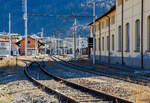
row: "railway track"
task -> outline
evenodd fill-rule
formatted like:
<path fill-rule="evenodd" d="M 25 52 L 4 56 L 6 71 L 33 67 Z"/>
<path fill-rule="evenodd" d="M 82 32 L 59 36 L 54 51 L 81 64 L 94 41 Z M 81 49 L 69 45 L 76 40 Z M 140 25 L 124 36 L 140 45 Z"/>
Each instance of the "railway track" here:
<path fill-rule="evenodd" d="M 35 78 L 32 76 L 31 75 L 29 72 L 30 70 L 28 69 L 31 69 L 31 65 L 32 65 L 31 63 L 29 67 L 28 65 L 28 67 L 24 69 L 24 72 L 27 78 L 31 81 L 37 86 L 40 88 L 42 88 L 45 92 L 55 94 L 59 100 L 60 98 L 64 101 L 67 101 L 69 103 L 79 103 L 77 101 L 72 99 L 67 96 L 62 94 L 63 93 L 60 93 L 57 91 L 51 88 L 40 82 Z"/>
<path fill-rule="evenodd" d="M 52 75 L 53 74 L 48 73 L 48 71 L 38 63 L 36 61 L 36 63 L 40 69 L 40 75 L 43 71 L 44 74 L 42 75 L 46 75 L 51 78 L 51 80 L 52 84 L 56 84 L 58 86 L 57 89 L 55 85 L 55 87 L 50 86 L 52 85 L 48 85 L 47 86 L 48 82 L 44 84 L 43 82 L 37 79 L 36 78 L 35 76 L 31 76 L 32 74 L 33 73 L 29 71 L 32 71 L 32 64 L 27 68 L 24 71 L 26 75 L 30 80 L 38 85 L 43 88 L 44 88 L 45 91 L 49 91 L 55 93 L 59 98 L 63 98 L 63 100 L 68 101 L 65 103 L 133 103 L 129 101 L 119 98 L 99 92 L 82 86 L 78 84 L 73 83 L 56 76 Z M 39 78 L 41 79 L 43 76 Z"/>
<path fill-rule="evenodd" d="M 98 71 L 94 69 L 89 68 L 91 67 L 87 67 L 87 65 L 81 64 L 83 65 L 79 65 L 79 64 L 66 61 L 54 56 L 50 57 L 56 62 L 58 62 L 58 60 L 62 61 L 60 62 L 59 63 L 63 65 L 72 67 L 74 69 L 90 73 L 93 73 L 98 75 L 102 75 L 113 78 L 121 80 L 132 83 L 141 85 L 146 86 L 150 86 L 150 79 L 148 78 L 142 77 L 144 76 L 140 76 L 129 74 L 125 74 L 112 71 L 102 69 L 102 70 L 99 69 Z"/>

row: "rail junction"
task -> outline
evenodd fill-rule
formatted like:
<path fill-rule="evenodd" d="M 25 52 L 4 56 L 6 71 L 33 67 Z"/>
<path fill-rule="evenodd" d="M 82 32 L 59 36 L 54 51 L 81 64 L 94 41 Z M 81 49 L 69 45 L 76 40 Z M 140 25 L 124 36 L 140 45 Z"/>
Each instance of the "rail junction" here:
<path fill-rule="evenodd" d="M 25 68 L 24 72 L 28 78 L 38 86 L 44 90 L 45 92 L 49 92 L 54 93 L 57 97 L 58 98 L 68 103 L 130 103 L 134 102 L 120 97 L 115 96 L 102 92 L 96 90 L 91 88 L 87 88 L 86 86 L 80 85 L 80 83 L 76 83 L 72 82 L 67 79 L 65 79 L 69 77 L 64 78 L 66 77 L 64 76 L 63 78 L 63 73 L 58 75 L 62 75 L 62 77 L 61 77 L 50 72 L 44 64 L 44 62 L 33 62 Z M 92 75 L 90 74 L 89 74 L 85 72 L 85 75 Z M 81 74 L 75 74 L 79 76 Z M 61 69 L 63 70 L 63 68 L 58 68 Z M 66 71 L 65 68 L 64 71 Z M 82 73 L 84 73 L 83 71 Z M 54 60 L 54 57 L 53 58 Z"/>

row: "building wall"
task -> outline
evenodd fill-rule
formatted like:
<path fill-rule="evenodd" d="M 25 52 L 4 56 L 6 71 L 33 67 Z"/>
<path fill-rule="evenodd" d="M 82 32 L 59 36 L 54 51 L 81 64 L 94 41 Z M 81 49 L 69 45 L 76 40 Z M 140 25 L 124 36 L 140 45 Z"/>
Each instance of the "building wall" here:
<path fill-rule="evenodd" d="M 113 11 L 106 16 L 103 16 L 105 17 L 99 19 L 96 23 L 96 52 L 97 58 L 96 58 L 98 62 L 107 63 L 108 63 L 108 54 L 109 54 L 107 46 L 108 41 L 107 37 L 109 36 L 108 27 L 110 26 L 106 26 L 108 17 L 107 17 L 108 15 L 111 19 L 112 21 L 112 16 L 116 15 L 115 16 L 115 24 L 111 24 L 110 29 L 111 27 L 110 46 L 110 63 L 113 64 L 122 64 L 122 51 L 119 50 L 120 39 L 119 38 L 119 26 L 121 26 L 122 28 L 122 5 L 117 3 L 121 1 L 122 0 L 117 0 L 116 5 L 116 10 Z M 136 41 L 136 21 L 139 20 L 140 20 L 140 42 L 141 40 L 141 1 L 143 0 L 124 0 L 124 7 L 123 12 L 124 10 L 123 16 L 123 47 L 124 61 L 125 65 L 133 67 L 141 68 L 141 50 L 137 51 L 136 49 L 136 45 L 138 41 L 137 39 Z M 150 0 L 144 0 L 144 24 L 143 22 L 144 28 L 143 36 L 144 46 L 143 44 L 144 52 L 144 68 L 149 69 L 150 69 L 150 65 L 148 61 L 150 60 L 150 51 L 148 47 L 150 44 L 149 39 L 150 41 L 150 25 L 148 22 L 148 18 L 150 15 L 150 8 L 149 3 L 150 5 Z M 128 42 L 127 39 L 127 30 L 126 26 L 128 22 L 129 24 L 129 45 L 130 49 L 128 51 L 126 47 L 126 46 Z M 112 50 L 112 35 L 114 35 L 114 50 Z M 93 28 L 91 24 L 91 37 L 93 34 Z M 105 25 L 104 28 L 102 28 L 102 23 L 106 24 Z M 101 44 L 99 38 L 101 34 Z M 101 24 L 101 28 L 99 28 L 99 23 Z M 104 39 L 104 45 L 103 42 L 103 37 Z M 104 46 L 104 51 L 103 48 L 103 44 Z M 101 48 L 100 49 L 100 44 L 101 46 Z"/>
<path fill-rule="evenodd" d="M 29 37 L 28 38 L 27 43 L 28 41 L 27 46 L 28 50 L 30 53 L 29 53 L 31 56 L 31 51 L 33 53 L 36 53 L 32 50 L 36 50 L 35 49 L 37 46 L 37 41 L 36 40 Z M 23 56 L 25 53 L 25 40 L 21 40 L 23 41 L 20 41 L 20 51 Z"/>
<path fill-rule="evenodd" d="M 7 42 L 1 42 L 0 40 L 0 56 L 8 56 L 9 54 L 9 42 L 5 41 Z"/>

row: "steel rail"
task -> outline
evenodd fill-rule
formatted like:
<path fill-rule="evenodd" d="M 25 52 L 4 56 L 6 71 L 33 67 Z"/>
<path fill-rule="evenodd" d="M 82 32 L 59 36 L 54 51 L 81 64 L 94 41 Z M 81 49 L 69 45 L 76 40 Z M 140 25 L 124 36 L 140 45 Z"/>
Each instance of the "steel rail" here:
<path fill-rule="evenodd" d="M 99 75 L 105 74 L 104 75 L 104 76 L 111 77 L 115 78 L 116 79 L 122 80 L 128 82 L 141 85 L 145 86 L 150 86 L 150 85 L 149 85 L 150 79 L 143 78 L 139 79 L 141 78 L 135 79 L 137 77 L 130 75 L 126 75 L 120 74 L 116 72 L 115 73 L 106 71 L 100 71 L 92 70 L 88 70 L 90 69 L 83 66 L 79 65 L 69 62 L 68 62 L 57 57 L 54 56 L 53 55 L 54 58 L 53 58 L 52 59 L 56 61 L 55 59 L 54 59 L 55 58 L 56 58 L 60 60 L 65 63 L 67 64 L 60 63 L 67 66 L 71 65 L 73 68 L 71 69 L 76 69 L 82 71 L 92 73 Z M 86 68 L 84 70 L 79 68 Z M 126 79 L 129 77 L 130 77 L 130 80 Z"/>
<path fill-rule="evenodd" d="M 96 96 L 97 96 L 104 99 L 111 101 L 113 101 L 113 103 L 133 103 L 131 101 L 121 98 L 113 96 L 114 95 L 105 94 L 107 93 L 102 92 L 92 89 L 86 87 L 75 83 L 71 82 L 59 77 L 55 76 L 51 74 L 44 68 L 39 65 L 42 71 L 49 76 L 53 78 L 54 78 L 59 81 L 63 81 L 64 84 L 65 82 L 65 84 L 77 89 L 81 89 L 79 90 L 87 92 L 91 94 L 96 94 Z"/>
<path fill-rule="evenodd" d="M 63 100 L 67 101 L 69 103 L 80 103 L 77 101 L 72 99 L 67 96 L 62 94 L 62 93 L 57 92 L 57 91 L 46 86 L 42 84 L 32 77 L 30 75 L 28 72 L 29 67 L 33 64 L 31 63 L 28 68 L 27 66 L 24 70 L 24 72 L 26 76 L 30 81 L 35 83 L 36 85 L 41 87 L 45 92 L 52 93 L 56 95 Z"/>

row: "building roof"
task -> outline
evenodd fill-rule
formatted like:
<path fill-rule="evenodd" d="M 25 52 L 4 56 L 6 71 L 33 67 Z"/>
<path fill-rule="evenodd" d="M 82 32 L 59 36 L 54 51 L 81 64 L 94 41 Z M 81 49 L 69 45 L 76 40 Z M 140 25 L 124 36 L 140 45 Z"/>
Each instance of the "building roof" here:
<path fill-rule="evenodd" d="M 113 6 L 105 13 L 96 19 L 96 21 L 97 21 L 102 18 L 106 16 L 113 11 L 116 10 L 116 5 Z M 88 26 L 93 24 L 93 22 L 92 22 L 88 24 Z"/>
<path fill-rule="evenodd" d="M 10 36 L 11 34 L 11 38 L 16 39 L 20 39 L 21 37 L 21 35 L 19 34 L 11 33 Z M 0 38 L 9 38 L 9 34 L 8 33 L 6 34 L 0 34 Z"/>
<path fill-rule="evenodd" d="M 32 34 L 31 37 L 34 38 L 39 39 L 40 37 L 35 34 Z"/>
<path fill-rule="evenodd" d="M 8 42 L 10 41 L 0 38 L 0 42 Z"/>
<path fill-rule="evenodd" d="M 16 44 L 19 46 L 20 42 L 26 39 L 24 37 L 23 39 L 17 42 Z M 41 43 L 38 39 L 38 43 L 41 45 L 45 45 L 42 43 Z M 37 39 L 35 39 L 30 36 L 27 37 L 35 40 Z"/>

